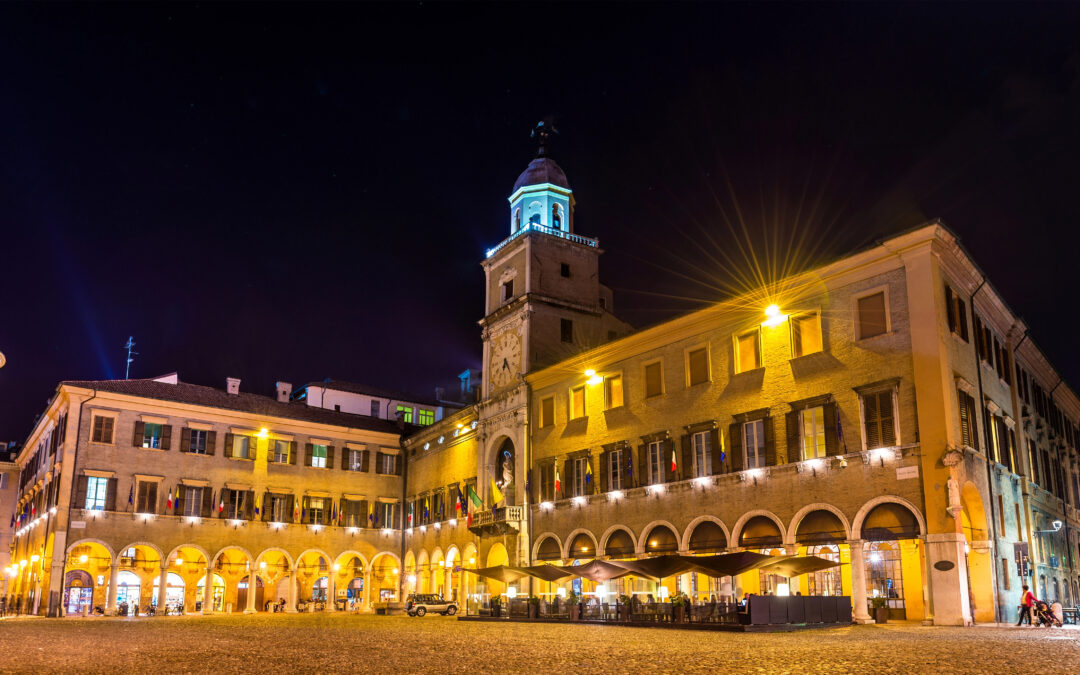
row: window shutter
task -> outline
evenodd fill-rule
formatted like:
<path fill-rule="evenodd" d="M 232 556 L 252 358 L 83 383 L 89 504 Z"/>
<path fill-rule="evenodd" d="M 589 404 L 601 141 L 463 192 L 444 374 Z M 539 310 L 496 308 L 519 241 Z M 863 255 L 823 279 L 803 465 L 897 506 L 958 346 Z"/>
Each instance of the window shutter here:
<path fill-rule="evenodd" d="M 134 427 L 134 431 L 132 444 L 136 447 L 142 447 L 145 431 L 145 423 L 141 421 L 136 421 Z"/>
<path fill-rule="evenodd" d="M 823 405 L 823 420 L 825 436 L 826 452 L 826 456 L 834 456 L 842 454 L 837 433 L 837 418 L 839 414 L 838 407 L 834 401 Z"/>
<path fill-rule="evenodd" d="M 975 399 L 969 395 L 965 394 L 967 403 L 967 412 L 969 420 L 969 430 L 971 437 L 972 447 L 978 451 L 980 448 L 979 438 L 976 420 L 975 405 Z"/>
<path fill-rule="evenodd" d="M 720 474 L 726 472 L 726 458 L 722 458 L 719 440 L 720 432 L 718 428 L 714 428 L 709 433 L 710 453 L 712 474 Z"/>
<path fill-rule="evenodd" d="M 564 462 L 564 469 L 561 478 L 561 494 L 557 497 L 561 498 L 565 498 L 573 496 L 573 492 L 572 488 L 573 482 L 572 468 L 573 464 L 572 460 L 566 459 Z"/>
<path fill-rule="evenodd" d="M 185 453 L 189 451 L 190 447 L 190 436 L 191 430 L 185 426 L 181 431 L 181 440 L 180 444 L 179 451 Z"/>
<path fill-rule="evenodd" d="M 144 505 L 144 511 L 148 513 L 157 513 L 157 505 L 158 483 L 154 482 L 146 483 L 146 502 Z"/>
<path fill-rule="evenodd" d="M 954 297 L 951 287 L 946 284 L 944 288 L 945 292 L 945 301 L 948 327 L 951 332 L 957 332 Z"/>
<path fill-rule="evenodd" d="M 394 475 L 402 475 L 403 471 L 404 455 L 397 455 L 393 457 L 394 465 Z"/>
<path fill-rule="evenodd" d="M 289 441 L 289 464 L 295 466 L 297 462 L 297 441 Z"/>
<path fill-rule="evenodd" d="M 955 300 L 957 319 L 960 324 L 960 335 L 966 343 L 969 339 L 969 334 L 966 310 L 966 306 L 963 300 L 958 298 Z"/>
<path fill-rule="evenodd" d="M 204 487 L 200 489 L 202 502 L 201 509 L 201 514 L 204 519 L 210 517 L 211 512 L 212 492 L 208 487 Z"/>
<path fill-rule="evenodd" d="M 734 423 L 729 425 L 728 438 L 728 462 L 733 472 L 738 472 L 743 470 L 744 466 L 743 439 L 743 425 L 739 423 Z"/>
<path fill-rule="evenodd" d="M 232 456 L 234 440 L 234 434 L 226 432 L 225 436 L 224 445 L 224 450 L 223 455 L 227 458 L 231 458 Z"/>
<path fill-rule="evenodd" d="M 334 466 L 335 450 L 335 446 L 327 446 L 326 453 L 326 460 L 325 464 L 327 469 L 332 469 Z"/>
<path fill-rule="evenodd" d="M 75 508 L 83 509 L 86 505 L 86 500 L 88 488 L 88 477 L 84 475 L 78 477 L 75 501 Z"/>
<path fill-rule="evenodd" d="M 889 392 L 882 392 L 877 395 L 879 400 L 877 405 L 880 421 L 881 442 L 883 446 L 888 447 L 896 445 L 896 435 L 894 413 L 894 407 L 893 392 Z"/>
<path fill-rule="evenodd" d="M 638 445 L 637 454 L 636 479 L 637 486 L 643 486 L 648 485 L 649 478 L 648 467 L 647 444 Z"/>
<path fill-rule="evenodd" d="M 262 502 L 260 506 L 260 512 L 259 516 L 263 522 L 271 522 L 270 503 L 272 498 L 272 494 L 269 490 L 265 490 L 262 496 Z M 285 514 L 286 517 L 290 517 L 292 514 Z M 253 503 L 251 509 L 253 513 Z"/>
<path fill-rule="evenodd" d="M 374 524 L 367 520 L 369 508 L 369 503 L 367 499 L 359 501 L 359 506 L 360 504 L 358 517 L 359 527 L 370 527 Z"/>
<path fill-rule="evenodd" d="M 250 521 L 254 519 L 254 490 L 249 490 L 244 493 L 243 511 L 243 518 Z M 264 513 L 268 511 L 266 508 L 267 504 L 265 498 L 262 505 L 262 510 Z"/>
<path fill-rule="evenodd" d="M 162 450 L 169 450 L 171 446 L 171 436 L 172 426 L 167 424 L 162 426 L 162 436 L 160 446 Z"/>
<path fill-rule="evenodd" d="M 108 479 L 106 496 L 105 511 L 116 511 L 116 500 L 118 479 L 114 477 Z"/>
<path fill-rule="evenodd" d="M 991 425 L 992 423 L 990 411 L 984 406 L 982 412 L 983 428 L 985 441 L 987 446 L 986 451 L 987 457 L 992 460 L 997 460 L 996 454 L 993 442 L 993 438 Z"/>
<path fill-rule="evenodd" d="M 305 466 L 312 467 L 313 453 L 313 443 L 305 443 Z"/>
<path fill-rule="evenodd" d="M 800 411 L 792 411 L 785 414 L 787 444 L 787 453 L 788 461 L 798 461 L 802 459 L 801 448 L 801 436 L 799 426 Z M 766 463 L 769 467 L 775 465 L 775 451 L 770 459 L 768 447 L 766 447 Z M 766 436 L 768 436 L 768 431 L 766 430 Z"/>
<path fill-rule="evenodd" d="M 769 416 L 762 418 L 763 426 L 766 465 L 773 466 L 778 464 L 774 434 L 773 418 Z"/>
<path fill-rule="evenodd" d="M 864 419 L 864 433 L 867 449 L 871 449 L 881 447 L 881 440 L 879 432 L 879 421 L 878 398 L 876 394 L 867 395 L 862 398 Z"/>
<path fill-rule="evenodd" d="M 369 471 L 369 467 L 370 451 L 365 449 L 362 452 L 361 471 L 365 473 Z"/>
<path fill-rule="evenodd" d="M 341 463 L 340 469 L 345 470 L 350 469 L 349 463 L 349 459 L 351 452 L 349 448 L 346 446 L 342 448 Z"/>
<path fill-rule="evenodd" d="M 212 456 L 215 454 L 216 446 L 216 431 L 211 430 L 207 432 L 206 453 L 208 456 Z"/>
<path fill-rule="evenodd" d="M 693 464 L 694 460 L 693 443 L 692 445 L 693 436 L 688 433 L 681 436 L 681 455 L 679 469 L 679 479 L 684 480 L 693 477 L 696 473 Z"/>
<path fill-rule="evenodd" d="M 383 470 L 384 463 L 383 459 L 384 453 L 380 452 L 376 452 L 376 463 L 375 474 L 382 474 Z"/>
<path fill-rule="evenodd" d="M 610 470 L 609 461 L 610 459 L 608 450 L 602 450 L 600 456 L 599 469 L 599 482 L 598 482 L 601 493 L 607 493 L 609 490 L 609 482 Z"/>

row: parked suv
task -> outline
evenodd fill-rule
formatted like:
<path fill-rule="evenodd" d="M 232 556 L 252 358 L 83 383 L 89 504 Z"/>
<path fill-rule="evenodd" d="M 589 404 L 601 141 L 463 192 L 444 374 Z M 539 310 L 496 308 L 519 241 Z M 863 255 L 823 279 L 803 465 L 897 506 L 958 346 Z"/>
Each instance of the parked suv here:
<path fill-rule="evenodd" d="M 452 615 L 456 614 L 458 607 L 457 603 L 453 601 L 445 600 L 435 594 L 411 594 L 407 597 L 405 607 L 406 611 L 409 616 L 423 616 L 428 612 L 437 612 L 443 615 Z"/>

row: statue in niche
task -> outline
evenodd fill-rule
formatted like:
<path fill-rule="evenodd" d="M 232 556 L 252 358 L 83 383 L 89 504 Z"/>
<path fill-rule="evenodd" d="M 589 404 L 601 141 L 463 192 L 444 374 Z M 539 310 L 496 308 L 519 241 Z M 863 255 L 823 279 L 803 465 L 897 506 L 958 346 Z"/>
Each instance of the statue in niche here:
<path fill-rule="evenodd" d="M 502 453 L 502 482 L 503 486 L 508 486 L 513 484 L 513 461 L 511 452 L 505 449 Z"/>
<path fill-rule="evenodd" d="M 948 504 L 949 504 L 948 509 L 953 514 L 959 513 L 962 509 L 959 484 L 955 477 L 950 477 L 947 482 Z"/>

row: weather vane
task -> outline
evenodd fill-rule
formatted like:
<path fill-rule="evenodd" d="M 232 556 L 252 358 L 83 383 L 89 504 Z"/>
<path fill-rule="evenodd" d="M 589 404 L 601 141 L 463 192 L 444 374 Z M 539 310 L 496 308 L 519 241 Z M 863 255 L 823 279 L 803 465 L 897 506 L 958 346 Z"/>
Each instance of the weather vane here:
<path fill-rule="evenodd" d="M 550 115 L 539 121 L 531 132 L 530 138 L 539 139 L 539 147 L 537 157 L 547 157 L 552 135 L 558 135 L 558 131 L 554 125 L 554 117 Z"/>
<path fill-rule="evenodd" d="M 134 352 L 133 349 L 136 343 L 131 335 L 124 346 L 127 350 L 127 355 L 125 373 L 125 380 L 129 379 L 130 367 L 134 360 L 133 356 L 138 355 L 138 352 Z"/>

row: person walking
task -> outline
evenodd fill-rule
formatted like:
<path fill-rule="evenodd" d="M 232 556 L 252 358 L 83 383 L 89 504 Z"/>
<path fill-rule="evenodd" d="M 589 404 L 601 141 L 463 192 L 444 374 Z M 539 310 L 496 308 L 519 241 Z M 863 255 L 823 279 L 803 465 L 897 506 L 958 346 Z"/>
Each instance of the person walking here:
<path fill-rule="evenodd" d="M 1016 626 L 1021 626 L 1026 621 L 1028 625 L 1032 625 L 1032 612 L 1035 601 L 1035 597 L 1026 584 L 1022 586 L 1023 593 L 1021 603 L 1019 607 L 1019 617 Z"/>

